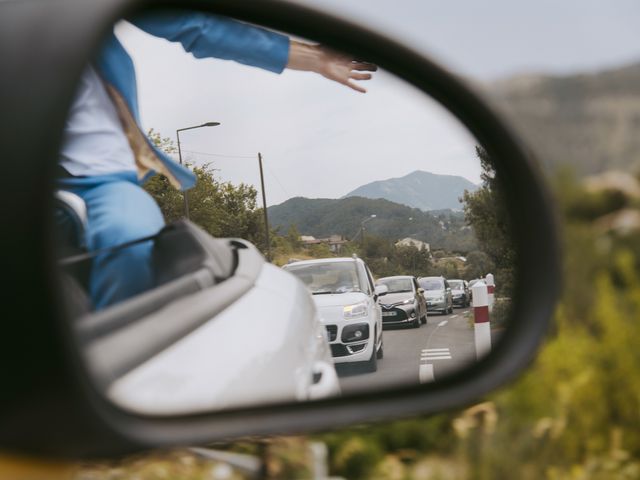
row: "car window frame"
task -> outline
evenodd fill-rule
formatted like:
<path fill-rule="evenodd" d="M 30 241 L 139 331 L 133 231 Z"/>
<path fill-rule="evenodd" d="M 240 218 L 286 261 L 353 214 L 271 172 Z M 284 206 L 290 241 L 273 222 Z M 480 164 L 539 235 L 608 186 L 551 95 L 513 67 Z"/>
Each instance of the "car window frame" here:
<path fill-rule="evenodd" d="M 375 292 L 375 288 L 371 286 L 370 280 L 367 275 L 364 262 L 356 262 L 359 282 L 364 283 L 365 290 L 364 291 L 368 296 L 372 296 Z"/>

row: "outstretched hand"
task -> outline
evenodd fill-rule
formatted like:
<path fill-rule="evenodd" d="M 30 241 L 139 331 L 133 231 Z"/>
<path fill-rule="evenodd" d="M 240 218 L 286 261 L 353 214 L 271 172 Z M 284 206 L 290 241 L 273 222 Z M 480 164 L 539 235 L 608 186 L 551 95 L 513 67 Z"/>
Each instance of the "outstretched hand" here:
<path fill-rule="evenodd" d="M 334 51 L 320 45 L 314 45 L 291 41 L 289 60 L 287 67 L 294 70 L 311 71 L 318 73 L 327 78 L 349 87 L 364 94 L 367 90 L 354 81 L 370 80 L 373 74 L 365 72 L 377 71 L 377 66 L 370 63 L 358 61 L 348 55 Z"/>

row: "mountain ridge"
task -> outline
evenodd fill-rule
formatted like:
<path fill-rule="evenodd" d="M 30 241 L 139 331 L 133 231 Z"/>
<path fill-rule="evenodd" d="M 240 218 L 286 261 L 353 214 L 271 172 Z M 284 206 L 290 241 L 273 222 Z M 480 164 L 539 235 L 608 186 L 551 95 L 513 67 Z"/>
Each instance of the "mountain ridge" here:
<path fill-rule="evenodd" d="M 295 226 L 300 234 L 324 238 L 334 234 L 342 235 L 349 239 L 353 239 L 359 231 L 362 221 L 376 214 L 366 225 L 366 232 L 377 236 L 395 241 L 406 237 L 410 237 L 429 243 L 434 249 L 443 248 L 456 251 L 467 252 L 476 248 L 476 241 L 471 230 L 467 227 L 462 212 L 441 211 L 437 215 L 384 199 L 371 199 L 353 196 L 339 199 L 312 199 L 304 197 L 294 197 L 278 205 L 268 207 L 269 224 L 285 233 L 291 226 Z"/>
<path fill-rule="evenodd" d="M 559 75 L 533 74 L 513 76 L 483 85 L 485 92 L 510 123 L 529 143 L 547 172 L 555 173 L 562 168 L 570 167 L 579 177 L 598 173 L 611 169 L 640 171 L 640 137 L 637 133 L 640 122 L 640 60 L 615 67 L 610 67 L 596 71 Z"/>
<path fill-rule="evenodd" d="M 459 200 L 465 190 L 474 191 L 479 187 L 465 178 L 457 175 L 437 174 L 421 170 L 416 170 L 403 176 L 370 182 L 354 189 L 340 198 L 359 197 L 374 199 L 384 199 L 424 211 L 449 209 L 454 210 L 461 210 L 462 206 Z"/>

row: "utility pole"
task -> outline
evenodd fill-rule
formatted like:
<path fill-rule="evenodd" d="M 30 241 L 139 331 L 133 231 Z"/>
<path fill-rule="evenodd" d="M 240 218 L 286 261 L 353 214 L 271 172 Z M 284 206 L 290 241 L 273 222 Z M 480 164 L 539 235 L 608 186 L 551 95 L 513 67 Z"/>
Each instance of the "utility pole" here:
<path fill-rule="evenodd" d="M 262 153 L 258 152 L 258 161 L 259 165 L 262 195 L 264 216 L 266 245 L 267 260 L 270 262 L 272 260 L 271 255 L 269 227 L 267 208 L 265 188 L 263 171 L 262 158 L 261 154 Z"/>
<path fill-rule="evenodd" d="M 186 190 L 182 192 L 183 198 L 183 210 L 185 218 L 188 220 L 190 219 L 189 212 L 188 193 Z M 179 132 L 182 130 L 178 130 L 176 131 L 179 160 L 180 165 L 183 164 L 181 152 L 181 148 Z"/>

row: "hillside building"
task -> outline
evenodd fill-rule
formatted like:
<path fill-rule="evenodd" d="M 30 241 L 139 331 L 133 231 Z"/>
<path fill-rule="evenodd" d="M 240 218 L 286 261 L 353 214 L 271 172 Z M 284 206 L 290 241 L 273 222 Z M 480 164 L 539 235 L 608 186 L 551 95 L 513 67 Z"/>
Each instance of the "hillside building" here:
<path fill-rule="evenodd" d="M 346 238 L 340 235 L 332 235 L 326 238 L 316 238 L 312 236 L 302 235 L 299 237 L 303 245 L 307 246 L 321 244 L 327 244 L 332 253 L 340 253 L 342 246 L 348 242 Z"/>
<path fill-rule="evenodd" d="M 395 243 L 395 246 L 413 246 L 420 250 L 424 249 L 428 252 L 430 252 L 430 244 L 413 238 L 407 237 Z"/>

